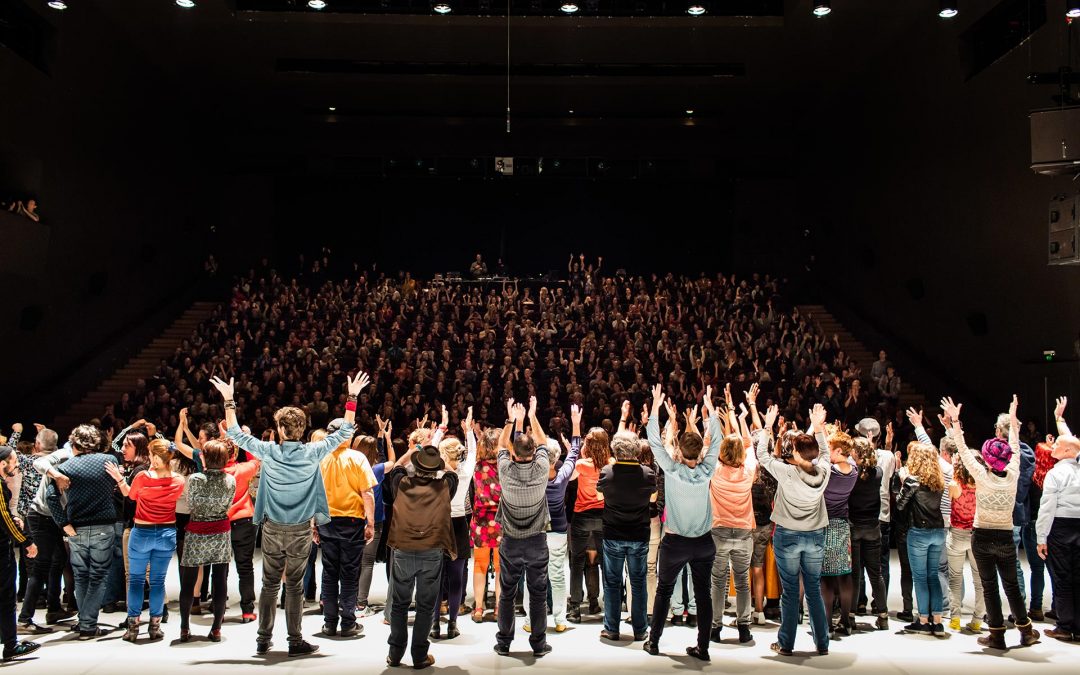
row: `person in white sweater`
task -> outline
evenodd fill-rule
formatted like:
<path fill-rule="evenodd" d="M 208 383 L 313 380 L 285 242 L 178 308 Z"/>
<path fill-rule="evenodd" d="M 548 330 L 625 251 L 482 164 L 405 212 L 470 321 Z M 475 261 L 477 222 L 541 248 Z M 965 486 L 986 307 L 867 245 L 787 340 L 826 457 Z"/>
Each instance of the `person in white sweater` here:
<path fill-rule="evenodd" d="M 1013 521 L 1012 517 L 1020 471 L 1019 422 L 1017 417 L 1018 401 L 1015 395 L 1009 407 L 1010 425 L 1008 443 L 996 438 L 987 441 L 983 446 L 980 461 L 966 443 L 959 421 L 961 407 L 947 397 L 941 402 L 948 433 L 955 443 L 964 466 L 976 482 L 976 508 L 972 541 L 972 549 L 981 579 L 987 612 L 989 636 L 978 638 L 979 645 L 993 649 L 1006 650 L 1004 621 L 998 579 L 1004 588 L 1017 628 L 1021 634 L 1021 646 L 1028 646 L 1038 643 L 1039 638 L 1032 625 L 1016 574 L 1016 550 L 1012 538 Z"/>

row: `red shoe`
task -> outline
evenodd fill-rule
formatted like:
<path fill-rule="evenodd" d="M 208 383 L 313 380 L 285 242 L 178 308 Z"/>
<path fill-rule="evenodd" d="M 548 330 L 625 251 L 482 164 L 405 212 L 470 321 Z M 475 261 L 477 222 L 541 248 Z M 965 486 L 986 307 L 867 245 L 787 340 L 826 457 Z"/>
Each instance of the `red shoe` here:
<path fill-rule="evenodd" d="M 257 619 L 257 615 L 254 613 L 243 613 L 241 619 L 241 623 L 248 623 L 253 622 Z"/>

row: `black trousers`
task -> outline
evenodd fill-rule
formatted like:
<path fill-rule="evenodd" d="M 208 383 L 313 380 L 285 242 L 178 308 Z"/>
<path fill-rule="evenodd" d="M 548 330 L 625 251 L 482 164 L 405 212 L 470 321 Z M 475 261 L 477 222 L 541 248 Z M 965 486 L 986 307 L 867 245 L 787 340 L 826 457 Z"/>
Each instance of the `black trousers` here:
<path fill-rule="evenodd" d="M 879 525 L 875 524 L 867 526 L 859 526 L 853 525 L 851 529 L 851 543 L 852 573 L 858 585 L 857 598 L 863 594 L 863 570 L 865 569 L 873 597 L 872 609 L 873 613 L 879 615 L 887 613 L 887 596 L 881 566 L 882 557 L 880 549 L 883 544 Z"/>
<path fill-rule="evenodd" d="M 318 526 L 322 555 L 322 595 L 324 622 L 331 627 L 337 627 L 339 623 L 343 629 L 352 628 L 356 623 L 356 610 L 360 567 L 365 547 L 364 532 L 366 524 L 364 519 L 348 517 L 333 517 L 330 523 Z"/>
<path fill-rule="evenodd" d="M 1055 517 L 1047 539 L 1047 564 L 1052 582 L 1053 605 L 1058 617 L 1056 626 L 1061 630 L 1075 634 L 1080 633 L 1080 563 L 1080 519 Z"/>
<path fill-rule="evenodd" d="M 235 566 L 238 573 L 241 611 L 246 614 L 254 613 L 255 609 L 254 571 L 253 562 L 258 527 L 254 524 L 251 518 L 243 518 L 231 522 L 231 543 Z M 214 591 L 215 599 L 218 592 Z"/>
<path fill-rule="evenodd" d="M 38 556 L 30 561 L 30 573 L 22 607 L 18 617 L 21 622 L 28 622 L 33 619 L 39 595 L 43 585 L 47 583 L 47 612 L 60 612 L 62 608 L 60 598 L 62 575 L 68 559 L 62 533 L 51 517 L 31 511 L 28 517 L 28 524 L 34 541 L 38 549 Z"/>
<path fill-rule="evenodd" d="M 689 564 L 697 608 L 698 650 L 708 652 L 713 617 L 711 597 L 711 572 L 716 553 L 715 545 L 711 531 L 700 537 L 690 538 L 670 533 L 664 534 L 659 547 L 657 566 L 657 584 L 653 610 L 650 640 L 654 645 L 659 643 L 670 608 L 670 601 L 678 575 L 685 566 Z"/>
<path fill-rule="evenodd" d="M 16 576 L 18 566 L 10 542 L 6 541 L 0 548 L 0 633 L 5 649 L 11 649 L 15 647 L 18 641 L 16 621 L 16 601 L 17 581 Z"/>
<path fill-rule="evenodd" d="M 999 575 L 1017 626 L 1029 623 L 1026 606 L 1017 578 L 1017 551 L 1013 539 L 1012 530 L 999 530 L 974 528 L 972 539 L 972 550 L 982 583 L 989 628 L 1001 628 L 1005 626 L 998 581 Z"/>
<path fill-rule="evenodd" d="M 568 542 L 570 563 L 569 608 L 576 612 L 583 600 L 582 578 L 585 578 L 585 587 L 590 603 L 598 602 L 600 590 L 600 571 L 602 567 L 603 541 L 603 519 L 601 514 L 577 513 L 571 523 Z M 587 563 L 587 552 L 591 549 L 597 552 L 597 562 L 594 566 Z"/>
<path fill-rule="evenodd" d="M 900 561 L 901 573 L 901 590 L 903 611 L 911 613 L 913 610 L 913 602 L 912 598 L 913 588 L 913 580 L 910 562 L 908 557 L 907 540 L 908 531 L 910 529 L 908 525 L 903 525 L 897 531 L 897 549 Z"/>

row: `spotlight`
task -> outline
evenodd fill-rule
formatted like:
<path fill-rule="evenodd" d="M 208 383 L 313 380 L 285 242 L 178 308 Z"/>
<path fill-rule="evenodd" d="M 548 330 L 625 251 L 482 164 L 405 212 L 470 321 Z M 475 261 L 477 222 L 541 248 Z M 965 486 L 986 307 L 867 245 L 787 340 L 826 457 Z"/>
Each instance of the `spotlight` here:
<path fill-rule="evenodd" d="M 67 4 L 61 0 L 50 0 L 47 4 L 50 8 L 61 11 L 67 9 Z"/>
<path fill-rule="evenodd" d="M 687 13 L 692 16 L 700 16 L 706 14 L 706 9 L 703 4 L 693 3 L 687 7 Z"/>
<path fill-rule="evenodd" d="M 938 14 L 940 18 L 952 18 L 958 15 L 958 4 L 957 0 L 940 0 L 940 10 Z M 1078 4 L 1080 4 L 1080 0 L 1078 0 Z"/>
<path fill-rule="evenodd" d="M 195 7 L 195 0 L 175 0 L 175 4 L 180 7 L 187 9 Z"/>
<path fill-rule="evenodd" d="M 438 2 L 433 5 L 432 8 L 436 13 L 445 15 L 451 13 L 452 9 L 448 3 L 444 2 Z"/>
<path fill-rule="evenodd" d="M 694 110 L 692 109 L 689 109 L 685 110 L 686 115 L 688 115 L 689 116 L 694 114 Z"/>
<path fill-rule="evenodd" d="M 1080 18 L 1080 0 L 1067 0 L 1066 5 L 1067 9 L 1066 16 L 1070 18 Z"/>
<path fill-rule="evenodd" d="M 573 14 L 579 11 L 579 6 L 573 2 L 565 2 L 560 7 L 561 11 L 567 14 Z"/>
<path fill-rule="evenodd" d="M 817 17 L 823 17 L 831 13 L 831 0 L 813 0 L 813 14 Z"/>
<path fill-rule="evenodd" d="M 329 109 L 330 112 L 335 112 L 337 108 L 334 106 L 330 106 Z"/>
<path fill-rule="evenodd" d="M 324 0 L 308 0 L 307 4 L 309 8 L 317 10 L 322 10 L 327 6 L 327 2 Z"/>

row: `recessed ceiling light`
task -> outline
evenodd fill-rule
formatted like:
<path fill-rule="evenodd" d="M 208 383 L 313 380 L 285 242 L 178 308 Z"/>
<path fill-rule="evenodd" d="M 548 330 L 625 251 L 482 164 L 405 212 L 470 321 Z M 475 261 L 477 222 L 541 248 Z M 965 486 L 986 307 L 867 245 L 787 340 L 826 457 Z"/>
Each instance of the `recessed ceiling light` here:
<path fill-rule="evenodd" d="M 684 112 L 688 115 L 690 115 L 694 114 L 694 110 L 692 109 L 688 109 Z"/>
<path fill-rule="evenodd" d="M 61 11 L 67 9 L 66 3 L 61 0 L 50 0 L 47 4 L 50 8 Z"/>
<path fill-rule="evenodd" d="M 568 110 L 568 113 L 572 115 L 573 113 L 574 115 L 574 111 L 575 110 L 572 109 Z"/>
<path fill-rule="evenodd" d="M 560 7 L 561 11 L 567 14 L 572 14 L 578 12 L 579 6 L 572 2 L 565 2 Z"/>
<path fill-rule="evenodd" d="M 940 5 L 939 17 L 944 18 L 952 18 L 958 15 L 958 4 L 957 0 L 941 0 Z"/>
<path fill-rule="evenodd" d="M 320 10 L 324 9 L 327 5 L 326 0 L 308 0 L 308 7 L 313 9 Z"/>
<path fill-rule="evenodd" d="M 336 111 L 337 108 L 334 106 L 330 106 L 329 109 L 330 112 L 332 112 Z"/>
<path fill-rule="evenodd" d="M 813 14 L 817 17 L 823 17 L 831 13 L 831 4 L 830 0 L 814 0 Z"/>
<path fill-rule="evenodd" d="M 692 16 L 700 16 L 706 14 L 706 9 L 702 4 L 693 3 L 695 4 L 690 4 L 687 10 L 687 13 Z"/>
<path fill-rule="evenodd" d="M 1080 0 L 1067 0 L 1066 5 L 1067 9 L 1066 16 L 1070 18 L 1080 18 Z"/>
<path fill-rule="evenodd" d="M 195 0 L 175 0 L 176 5 L 182 8 L 195 8 Z"/>
<path fill-rule="evenodd" d="M 440 2 L 433 5 L 433 11 L 439 14 L 449 14 L 452 10 L 451 6 L 447 3 L 444 2 Z"/>

